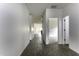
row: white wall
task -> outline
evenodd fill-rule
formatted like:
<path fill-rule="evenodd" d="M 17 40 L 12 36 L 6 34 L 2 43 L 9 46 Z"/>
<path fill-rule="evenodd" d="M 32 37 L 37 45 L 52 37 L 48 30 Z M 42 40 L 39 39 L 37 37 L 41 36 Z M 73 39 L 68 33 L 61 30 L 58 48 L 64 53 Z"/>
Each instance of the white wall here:
<path fill-rule="evenodd" d="M 25 4 L 0 4 L 0 55 L 20 55 L 28 44 L 29 44 L 29 39 L 30 38 L 29 35 L 30 37 L 29 28 L 30 30 L 29 25 L 30 25 L 29 21 L 30 23 L 29 18 L 29 12 Z"/>
<path fill-rule="evenodd" d="M 69 16 L 69 23 L 70 21 L 69 25 L 70 29 L 69 28 L 70 36 L 69 43 L 69 47 L 73 50 L 79 53 L 79 46 L 78 48 L 79 42 L 79 4 L 76 3 L 75 5 L 74 3 L 69 5 L 63 9 L 63 17 L 68 16 Z"/>
<path fill-rule="evenodd" d="M 48 18 L 58 18 L 60 26 L 59 24 L 59 39 L 58 43 L 61 44 L 62 44 L 62 9 L 46 9 L 46 23 L 47 25 L 48 23 Z M 46 27 L 46 43 L 48 44 L 49 43 L 48 38 L 49 34 L 47 33 L 49 33 L 49 29 L 48 25 Z"/>

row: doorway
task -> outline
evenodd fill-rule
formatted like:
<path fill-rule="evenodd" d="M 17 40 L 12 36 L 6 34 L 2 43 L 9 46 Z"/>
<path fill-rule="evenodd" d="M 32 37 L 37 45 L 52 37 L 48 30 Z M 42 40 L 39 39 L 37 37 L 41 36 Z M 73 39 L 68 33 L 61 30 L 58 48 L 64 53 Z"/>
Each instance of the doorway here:
<path fill-rule="evenodd" d="M 49 25 L 49 44 L 58 43 L 58 18 L 49 18 L 48 23 L 49 23 L 48 27 Z"/>
<path fill-rule="evenodd" d="M 41 41 L 42 34 L 41 36 L 42 27 L 42 23 L 34 23 L 34 38 L 39 39 L 41 42 L 42 40 Z"/>

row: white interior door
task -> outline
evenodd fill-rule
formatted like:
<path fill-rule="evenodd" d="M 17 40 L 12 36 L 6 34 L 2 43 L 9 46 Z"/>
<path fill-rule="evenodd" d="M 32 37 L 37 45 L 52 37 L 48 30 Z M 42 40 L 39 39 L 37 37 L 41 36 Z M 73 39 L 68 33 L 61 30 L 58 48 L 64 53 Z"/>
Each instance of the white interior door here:
<path fill-rule="evenodd" d="M 69 16 L 67 16 L 63 18 L 63 44 L 69 44 Z"/>

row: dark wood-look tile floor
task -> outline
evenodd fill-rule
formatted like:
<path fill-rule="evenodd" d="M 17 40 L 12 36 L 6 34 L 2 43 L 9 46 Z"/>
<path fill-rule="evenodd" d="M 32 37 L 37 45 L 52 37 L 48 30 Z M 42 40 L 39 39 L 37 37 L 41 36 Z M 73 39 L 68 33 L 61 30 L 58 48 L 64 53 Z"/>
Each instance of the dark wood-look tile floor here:
<path fill-rule="evenodd" d="M 26 48 L 23 52 L 21 56 L 79 56 L 79 54 L 78 54 L 72 50 L 67 47 L 62 45 L 58 45 L 57 43 L 51 44 L 45 46 L 42 42 L 43 41 L 35 37 Z"/>

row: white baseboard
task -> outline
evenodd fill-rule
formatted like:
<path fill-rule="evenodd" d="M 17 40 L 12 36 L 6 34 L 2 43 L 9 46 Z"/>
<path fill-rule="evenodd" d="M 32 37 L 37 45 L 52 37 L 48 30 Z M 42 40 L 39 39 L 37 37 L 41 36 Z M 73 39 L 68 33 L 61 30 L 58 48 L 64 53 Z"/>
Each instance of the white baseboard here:
<path fill-rule="evenodd" d="M 18 50 L 17 56 L 20 56 L 28 45 L 29 45 L 30 41 L 29 39 L 27 43 L 26 41 L 26 45 L 21 49 L 20 50 L 19 52 Z"/>

